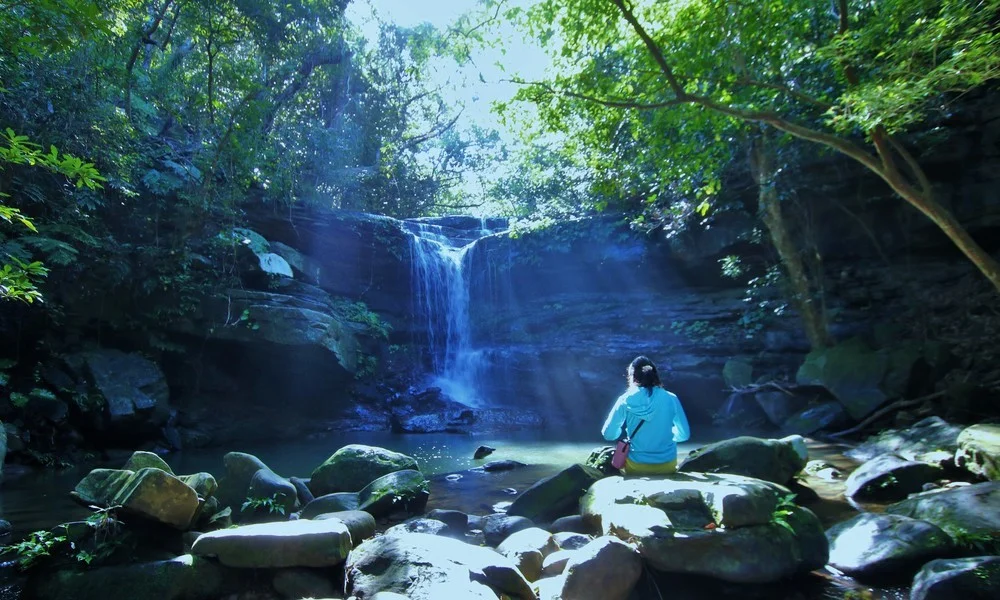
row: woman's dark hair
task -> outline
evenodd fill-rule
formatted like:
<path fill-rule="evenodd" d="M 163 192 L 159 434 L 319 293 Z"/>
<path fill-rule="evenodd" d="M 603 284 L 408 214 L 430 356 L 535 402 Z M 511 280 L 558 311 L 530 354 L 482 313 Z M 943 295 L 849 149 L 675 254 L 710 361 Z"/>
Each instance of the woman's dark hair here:
<path fill-rule="evenodd" d="M 648 394 L 652 396 L 653 388 L 662 385 L 657 369 L 653 362 L 645 356 L 637 356 L 630 364 L 627 370 L 627 378 L 630 385 L 633 384 L 646 389 Z"/>

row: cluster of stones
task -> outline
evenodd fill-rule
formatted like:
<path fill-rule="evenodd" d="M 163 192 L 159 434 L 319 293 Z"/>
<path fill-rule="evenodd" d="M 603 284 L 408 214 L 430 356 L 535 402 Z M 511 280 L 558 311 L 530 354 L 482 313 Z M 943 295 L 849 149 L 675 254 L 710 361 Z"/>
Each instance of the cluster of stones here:
<path fill-rule="evenodd" d="M 1000 532 L 1000 484 L 988 481 L 914 496 L 889 507 L 886 514 L 864 513 L 825 532 L 815 513 L 792 502 L 792 479 L 803 471 L 808 459 L 801 437 L 777 440 L 742 437 L 713 444 L 691 454 L 675 475 L 653 478 L 622 478 L 589 464 L 576 464 L 527 488 L 502 512 L 480 516 L 439 509 L 424 513 L 428 495 L 426 483 L 413 458 L 378 448 L 356 445 L 340 448 L 306 480 L 281 478 L 251 454 L 231 453 L 224 458 L 226 472 L 217 485 L 208 473 L 176 477 L 157 456 L 137 452 L 122 470 L 94 470 L 78 485 L 73 497 L 92 506 L 116 507 L 127 520 L 136 518 L 184 533 L 184 552 L 163 560 L 43 575 L 29 589 L 29 597 L 118 598 L 216 598 L 245 591 L 249 580 L 259 588 L 267 576 L 272 592 L 283 598 L 418 598 L 624 600 L 634 593 L 647 566 L 663 577 L 696 575 L 716 581 L 748 585 L 780 581 L 828 566 L 859 578 L 874 574 L 913 572 L 913 600 L 949 598 L 958 591 L 970 598 L 995 596 L 1000 558 L 963 552 L 962 539 Z"/>

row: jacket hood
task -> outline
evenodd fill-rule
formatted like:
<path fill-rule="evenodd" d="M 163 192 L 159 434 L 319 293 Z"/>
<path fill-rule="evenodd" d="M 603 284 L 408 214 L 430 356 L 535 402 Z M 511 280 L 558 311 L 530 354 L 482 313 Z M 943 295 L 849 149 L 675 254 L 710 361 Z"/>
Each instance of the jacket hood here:
<path fill-rule="evenodd" d="M 630 390 L 625 402 L 626 408 L 629 413 L 643 419 L 650 419 L 655 412 L 653 401 L 653 396 L 648 393 L 647 389 L 643 388 L 636 388 L 634 391 Z M 656 388 L 653 388 L 653 395 L 656 395 Z"/>

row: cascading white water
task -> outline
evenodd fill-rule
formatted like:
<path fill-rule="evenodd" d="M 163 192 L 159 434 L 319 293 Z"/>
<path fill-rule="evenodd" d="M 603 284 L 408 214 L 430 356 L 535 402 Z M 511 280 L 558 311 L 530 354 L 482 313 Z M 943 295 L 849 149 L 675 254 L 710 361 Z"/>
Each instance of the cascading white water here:
<path fill-rule="evenodd" d="M 464 265 L 468 252 L 480 238 L 491 233 L 482 222 L 478 238 L 470 241 L 468 237 L 449 237 L 442 226 L 416 221 L 407 221 L 406 225 L 411 237 L 415 311 L 425 327 L 432 361 L 433 378 L 430 384 L 441 388 L 446 395 L 457 401 L 470 406 L 477 406 L 481 403 L 476 384 L 481 367 L 482 352 L 473 348 L 469 309 L 469 278 Z"/>

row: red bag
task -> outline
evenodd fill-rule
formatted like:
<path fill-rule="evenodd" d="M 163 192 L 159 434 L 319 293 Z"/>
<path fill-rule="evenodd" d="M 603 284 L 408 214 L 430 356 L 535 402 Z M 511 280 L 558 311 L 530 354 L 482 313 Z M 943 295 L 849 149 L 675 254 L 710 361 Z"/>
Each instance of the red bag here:
<path fill-rule="evenodd" d="M 614 452 L 612 456 L 611 462 L 612 468 L 621 469 L 625 466 L 630 449 L 630 440 L 618 440 L 616 444 Z"/>
<path fill-rule="evenodd" d="M 639 431 L 645 420 L 640 420 L 633 432 L 628 436 L 624 421 L 622 424 L 622 437 L 616 443 L 615 449 L 611 461 L 612 468 L 621 469 L 625 466 L 630 450 L 631 444 L 631 438 Z"/>

